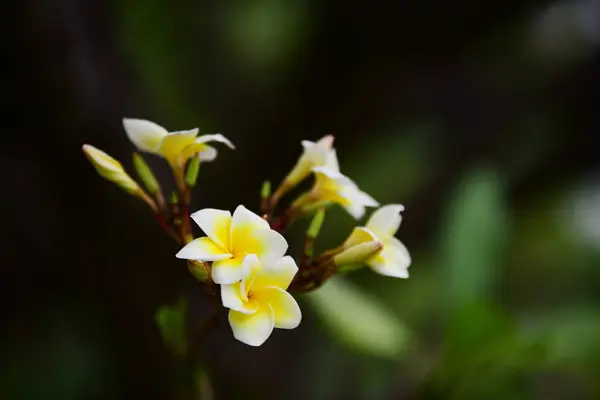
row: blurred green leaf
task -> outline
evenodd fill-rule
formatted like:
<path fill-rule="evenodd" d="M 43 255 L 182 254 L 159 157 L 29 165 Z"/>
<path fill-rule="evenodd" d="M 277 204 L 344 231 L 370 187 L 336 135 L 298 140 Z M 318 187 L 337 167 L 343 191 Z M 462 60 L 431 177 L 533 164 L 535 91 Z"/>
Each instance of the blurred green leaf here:
<path fill-rule="evenodd" d="M 186 322 L 187 310 L 187 301 L 184 297 L 174 306 L 167 305 L 159 308 L 155 315 L 155 319 L 161 334 L 166 345 L 170 347 L 173 352 L 178 355 L 184 355 L 187 349 L 187 326 Z"/>
<path fill-rule="evenodd" d="M 321 318 L 324 325 L 335 338 L 353 350 L 380 357 L 396 359 L 406 350 L 409 337 L 409 333 L 406 327 L 386 305 L 368 294 L 342 277 L 333 277 L 323 287 L 307 295 L 307 299 Z"/>
<path fill-rule="evenodd" d="M 222 26 L 226 28 L 225 35 L 239 60 L 241 65 L 247 70 L 263 73 L 292 61 L 294 54 L 302 43 L 308 27 L 306 19 L 308 10 L 305 3 L 282 0 L 272 1 L 263 0 L 251 2 L 236 3 L 235 7 L 231 7 L 224 15 Z"/>
<path fill-rule="evenodd" d="M 592 308 L 588 305 L 583 304 L 578 307 L 573 306 L 561 309 L 548 314 L 527 319 L 527 330 L 545 341 L 547 347 L 546 364 L 550 366 L 570 365 L 600 367 L 600 314 L 598 308 Z"/>
<path fill-rule="evenodd" d="M 504 251 L 508 224 L 508 217 L 503 200 L 504 192 L 503 182 L 495 171 L 487 169 L 476 169 L 469 173 L 459 185 L 450 206 L 442 235 L 441 261 L 445 269 L 446 286 L 448 291 L 447 304 L 455 308 L 471 301 L 487 299 L 490 295 Z"/>
<path fill-rule="evenodd" d="M 435 142 L 437 130 L 434 124 L 427 122 L 407 127 L 401 130 L 402 134 L 394 134 L 375 136 L 369 136 L 354 153 L 354 162 L 349 162 L 341 155 L 340 162 L 342 167 L 352 179 L 356 181 L 362 189 L 371 194 L 382 203 L 398 203 L 398 196 L 402 196 L 401 202 L 405 201 L 406 196 L 413 194 L 433 177 L 437 169 L 436 158 L 431 144 Z"/>

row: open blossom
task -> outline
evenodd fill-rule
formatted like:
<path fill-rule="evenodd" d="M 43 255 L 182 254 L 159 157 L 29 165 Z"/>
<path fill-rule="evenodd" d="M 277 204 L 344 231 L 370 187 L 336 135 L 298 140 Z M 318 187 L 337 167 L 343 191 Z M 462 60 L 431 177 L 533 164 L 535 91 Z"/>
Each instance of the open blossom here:
<path fill-rule="evenodd" d="M 356 219 L 360 219 L 365 213 L 365 207 L 375 207 L 380 204 L 368 194 L 360 190 L 356 184 L 349 178 L 338 171 L 324 167 L 317 167 L 313 169 L 316 179 L 312 189 L 302 201 L 311 204 L 323 202 L 333 202 L 338 204 L 345 208 L 349 214 Z"/>
<path fill-rule="evenodd" d="M 163 127 L 153 122 L 146 120 L 124 118 L 123 124 L 128 137 L 139 150 L 159 155 L 165 158 L 173 168 L 183 168 L 187 160 L 195 154 L 203 161 L 211 161 L 215 159 L 217 154 L 216 149 L 208 145 L 209 142 L 218 142 L 223 143 L 232 149 L 235 148 L 233 144 L 221 134 L 215 134 L 198 136 L 198 128 L 183 131 L 169 132 Z"/>
<path fill-rule="evenodd" d="M 220 284 L 230 284 L 241 280 L 243 276 L 242 262 L 248 254 L 254 254 L 259 258 L 260 262 L 268 265 L 282 258 L 289 247 L 283 236 L 270 228 L 269 224 L 262 218 L 241 205 L 236 208 L 232 216 L 229 211 L 213 209 L 204 209 L 191 214 L 192 218 L 204 232 L 208 236 L 195 239 L 189 243 L 177 253 L 176 257 L 184 259 L 203 261 L 212 261 L 211 275 L 214 282 Z"/>
<path fill-rule="evenodd" d="M 392 204 L 380 208 L 374 212 L 368 221 L 365 227 L 356 227 L 344 244 L 345 250 L 335 258 L 342 257 L 349 258 L 343 253 L 356 251 L 362 247 L 367 248 L 370 243 L 374 246 L 379 242 L 382 246 L 380 251 L 366 259 L 356 260 L 355 262 L 363 261 L 377 272 L 383 275 L 401 278 L 409 278 L 408 269 L 411 263 L 411 258 L 409 253 L 405 246 L 394 236 L 399 228 L 402 218 L 400 213 L 405 209 L 402 205 Z"/>
<path fill-rule="evenodd" d="M 317 142 L 313 142 L 305 140 L 301 142 L 304 149 L 302 154 L 294 167 L 284 180 L 285 184 L 289 186 L 293 186 L 308 176 L 314 167 L 318 167 L 322 166 L 336 171 L 340 170 L 335 149 L 332 148 L 334 137 L 331 135 L 326 135 Z"/>
<path fill-rule="evenodd" d="M 244 276 L 241 281 L 230 285 L 221 285 L 221 295 L 223 306 L 230 308 L 229 321 L 235 338 L 242 342 L 252 346 L 259 346 L 267 340 L 274 328 L 292 329 L 298 326 L 301 320 L 301 312 L 295 299 L 286 291 L 298 270 L 294 260 L 288 256 L 281 258 L 278 262 L 271 264 L 263 264 L 256 255 L 252 254 L 245 257 L 243 261 Z"/>

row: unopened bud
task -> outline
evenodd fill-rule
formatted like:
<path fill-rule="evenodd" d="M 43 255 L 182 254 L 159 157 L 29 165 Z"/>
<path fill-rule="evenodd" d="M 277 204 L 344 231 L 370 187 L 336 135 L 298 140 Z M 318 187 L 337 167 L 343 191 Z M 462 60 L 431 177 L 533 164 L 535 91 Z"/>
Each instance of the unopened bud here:
<path fill-rule="evenodd" d="M 334 263 L 338 266 L 348 264 L 363 263 L 375 256 L 382 250 L 384 244 L 380 241 L 370 241 L 351 246 L 334 257 Z"/>
<path fill-rule="evenodd" d="M 160 186 L 155 176 L 150 168 L 143 158 L 139 153 L 133 153 L 133 163 L 137 173 L 140 179 L 150 194 L 156 196 L 160 190 Z"/>
<path fill-rule="evenodd" d="M 210 277 L 210 272 L 209 268 L 205 263 L 197 261 L 190 260 L 188 263 L 188 269 L 196 279 L 202 282 L 207 281 Z"/>
<path fill-rule="evenodd" d="M 307 231 L 307 237 L 313 240 L 317 238 L 320 232 L 325 216 L 325 209 L 319 208 L 315 214 Z"/>
<path fill-rule="evenodd" d="M 85 155 L 100 175 L 104 178 L 114 183 L 127 192 L 138 196 L 143 192 L 139 186 L 125 171 L 121 164 L 116 160 L 104 152 L 90 145 L 85 144 L 82 149 Z"/>
<path fill-rule="evenodd" d="M 185 181 L 188 187 L 193 187 L 196 185 L 201 159 L 198 157 L 192 157 L 189 162 L 187 168 L 185 179 Z"/>
<path fill-rule="evenodd" d="M 260 193 L 261 199 L 265 200 L 269 198 L 271 195 L 271 186 L 270 181 L 266 180 L 267 181 L 264 181 L 262 186 L 261 189 L 261 195 Z"/>

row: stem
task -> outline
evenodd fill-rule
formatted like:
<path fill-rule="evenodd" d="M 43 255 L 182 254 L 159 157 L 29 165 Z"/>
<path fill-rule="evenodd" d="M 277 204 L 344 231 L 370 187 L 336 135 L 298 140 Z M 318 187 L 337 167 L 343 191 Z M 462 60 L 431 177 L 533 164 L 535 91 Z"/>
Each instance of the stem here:
<path fill-rule="evenodd" d="M 173 171 L 180 200 L 179 203 L 179 211 L 178 215 L 180 222 L 180 236 L 181 244 L 185 245 L 193 240 L 192 230 L 190 220 L 189 206 L 191 201 L 191 192 L 185 181 L 185 174 L 184 176 L 185 167 L 173 168 Z"/>

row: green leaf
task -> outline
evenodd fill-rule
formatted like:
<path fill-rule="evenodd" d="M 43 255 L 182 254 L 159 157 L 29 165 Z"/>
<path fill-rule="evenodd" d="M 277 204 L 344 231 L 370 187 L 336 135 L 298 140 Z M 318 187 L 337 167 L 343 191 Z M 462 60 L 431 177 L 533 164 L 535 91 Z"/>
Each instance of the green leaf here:
<path fill-rule="evenodd" d="M 489 298 L 504 251 L 508 217 L 503 199 L 504 191 L 503 182 L 493 170 L 477 169 L 468 174 L 459 185 L 450 206 L 442 237 L 442 245 L 441 259 L 444 264 L 448 299 L 447 304 L 455 308 L 472 301 L 481 301 Z"/>
<path fill-rule="evenodd" d="M 187 326 L 186 322 L 187 310 L 187 303 L 186 299 L 182 299 L 174 306 L 167 305 L 159 308 L 155 315 L 155 320 L 165 343 L 176 355 L 184 355 L 187 349 Z"/>
<path fill-rule="evenodd" d="M 388 307 L 352 284 L 346 279 L 342 277 L 333 277 L 323 287 L 307 295 L 306 298 L 320 317 L 324 325 L 335 339 L 352 349 L 367 354 L 384 358 L 396 359 L 406 350 L 409 337 L 409 333 L 406 327 Z"/>

